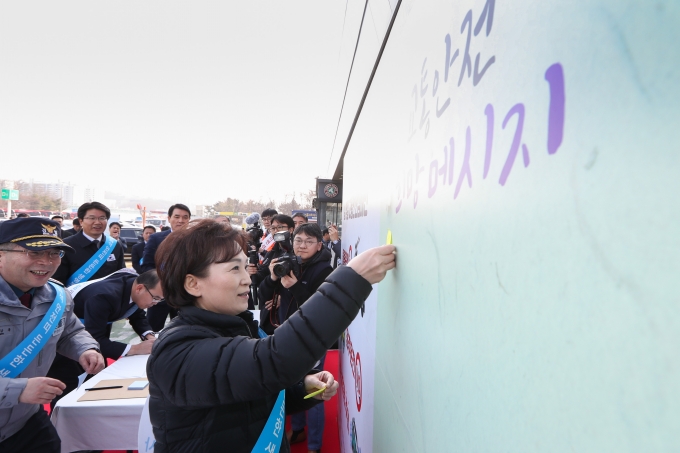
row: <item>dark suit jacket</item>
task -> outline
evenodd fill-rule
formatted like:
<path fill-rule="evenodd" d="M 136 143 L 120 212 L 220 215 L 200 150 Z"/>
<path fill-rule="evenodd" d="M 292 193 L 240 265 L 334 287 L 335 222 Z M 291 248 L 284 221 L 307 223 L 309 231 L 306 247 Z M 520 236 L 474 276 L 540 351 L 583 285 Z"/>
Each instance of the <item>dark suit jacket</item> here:
<path fill-rule="evenodd" d="M 136 272 L 140 274 L 142 273 L 140 262 L 143 256 L 145 246 L 145 242 L 142 240 L 133 246 L 131 252 L 131 259 L 132 265 Z"/>
<path fill-rule="evenodd" d="M 84 320 L 85 329 L 99 342 L 102 354 L 107 358 L 118 359 L 124 351 L 127 344 L 110 340 L 111 325 L 107 323 L 120 320 L 130 307 L 130 299 L 132 288 L 136 274 L 120 274 L 87 286 L 77 293 L 74 299 L 74 311 L 77 317 Z M 135 332 L 141 336 L 144 332 L 152 331 L 146 317 L 145 311 L 138 308 L 128 319 Z"/>
<path fill-rule="evenodd" d="M 143 261 L 141 267 L 142 273 L 156 268 L 155 257 L 156 252 L 160 244 L 171 232 L 171 230 L 166 230 L 166 231 L 155 233 L 149 237 L 149 239 L 144 248 Z"/>
<path fill-rule="evenodd" d="M 82 230 L 78 233 L 63 240 L 64 242 L 74 248 L 75 252 L 67 251 L 61 261 L 61 264 L 52 278 L 65 284 L 69 277 L 84 265 L 98 250 L 94 244 L 84 236 Z M 117 243 L 108 259 L 100 268 L 89 280 L 101 278 L 125 267 L 124 252 L 119 243 Z"/>
<path fill-rule="evenodd" d="M 74 235 L 78 233 L 77 232 L 74 228 L 70 228 L 62 231 L 62 238 L 64 239 L 66 238 Z"/>

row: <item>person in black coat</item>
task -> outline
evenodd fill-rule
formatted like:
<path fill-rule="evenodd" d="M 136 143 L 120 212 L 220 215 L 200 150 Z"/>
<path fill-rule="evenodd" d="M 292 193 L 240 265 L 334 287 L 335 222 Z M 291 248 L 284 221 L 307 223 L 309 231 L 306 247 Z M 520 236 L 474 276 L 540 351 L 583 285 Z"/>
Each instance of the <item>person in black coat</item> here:
<path fill-rule="evenodd" d="M 66 285 L 69 278 L 85 264 L 96 253 L 106 240 L 105 232 L 110 214 L 110 210 L 103 204 L 96 202 L 82 204 L 77 211 L 83 229 L 78 233 L 63 240 L 74 249 L 74 253 L 68 254 L 63 258 L 53 278 Z M 125 267 L 124 251 L 118 242 L 100 268 L 94 274 L 90 276 L 89 280 L 101 278 Z"/>
<path fill-rule="evenodd" d="M 140 241 L 132 247 L 131 254 L 131 262 L 133 267 L 137 273 L 143 273 L 140 262 L 142 259 L 145 246 L 151 235 L 152 235 L 156 232 L 156 228 L 152 225 L 148 225 L 143 229 L 142 238 L 143 240 Z"/>
<path fill-rule="evenodd" d="M 72 222 L 73 227 L 62 231 L 62 238 L 64 239 L 71 236 L 77 234 L 81 229 L 80 222 L 76 217 Z"/>
<path fill-rule="evenodd" d="M 104 357 L 116 360 L 122 356 L 145 354 L 150 354 L 152 344 L 156 338 L 146 318 L 145 310 L 164 299 L 161 286 L 155 270 L 149 271 L 140 275 L 126 269 L 107 278 L 84 287 L 73 296 L 75 305 L 74 309 L 76 316 L 82 320 L 87 331 L 99 342 L 101 351 Z M 144 340 L 140 344 L 132 345 L 110 340 L 112 322 L 127 318 L 134 331 Z"/>
<path fill-rule="evenodd" d="M 168 237 L 158 250 L 159 260 L 164 264 L 157 269 L 169 304 L 179 309 L 179 315 L 166 328 L 155 343 L 147 365 L 150 388 L 149 412 L 155 438 L 154 452 L 211 452 L 250 453 L 258 444 L 258 451 L 266 451 L 258 442 L 259 437 L 273 434 L 269 430 L 262 432 L 268 419 L 279 420 L 275 430 L 281 453 L 290 453 L 290 447 L 283 434 L 284 422 L 276 400 L 283 390 L 286 413 L 307 409 L 318 400 L 327 400 L 337 393 L 338 384 L 329 372 L 312 370 L 315 364 L 352 321 L 371 291 L 373 283 L 378 283 L 395 264 L 394 246 L 390 245 L 368 250 L 329 276 L 327 280 L 299 311 L 278 328 L 273 336 L 258 338 L 257 325 L 247 307 L 250 279 L 246 266 L 247 235 L 211 220 L 201 220 L 189 228 L 185 228 Z M 322 394 L 306 400 L 302 396 L 323 388 Z"/>
<path fill-rule="evenodd" d="M 171 229 L 157 233 L 151 235 L 144 249 L 143 259 L 140 268 L 143 273 L 156 268 L 155 256 L 158 248 L 163 241 L 174 231 L 178 230 L 189 222 L 191 215 L 189 208 L 182 204 L 175 204 L 170 207 L 168 211 L 168 219 Z M 155 331 L 163 330 L 168 314 L 172 320 L 177 314 L 176 310 L 172 309 L 164 302 L 162 302 L 147 311 L 147 316 L 150 324 Z"/>
<path fill-rule="evenodd" d="M 299 275 L 295 275 L 292 270 L 289 275 L 282 278 L 277 277 L 273 271 L 279 259 L 273 259 L 269 265 L 269 273 L 259 285 L 259 301 L 266 301 L 260 312 L 260 325 L 266 333 L 273 334 L 275 328 L 289 318 L 318 288 L 333 270 L 330 263 L 331 253 L 322 243 L 322 233 L 318 224 L 307 224 L 300 225 L 294 232 L 295 236 L 293 242 L 294 254 L 302 259 Z"/>
<path fill-rule="evenodd" d="M 155 271 L 150 271 L 140 276 L 130 270 L 124 269 L 104 279 L 89 284 L 85 283 L 83 289 L 78 289 L 79 284 L 69 288 L 74 301 L 74 312 L 94 339 L 99 343 L 101 352 L 104 357 L 116 360 L 123 356 L 149 354 L 156 338 L 147 321 L 144 310 L 163 299 L 161 285 Z M 59 359 L 58 366 L 51 366 L 47 376 L 63 381 L 66 386 L 62 395 L 55 398 L 51 404 L 52 409 L 57 401 L 77 387 L 78 377 L 84 371 L 77 361 L 58 355 Z M 125 318 L 129 320 L 130 324 L 143 340 L 140 344 L 130 345 L 110 340 L 112 323 Z"/>

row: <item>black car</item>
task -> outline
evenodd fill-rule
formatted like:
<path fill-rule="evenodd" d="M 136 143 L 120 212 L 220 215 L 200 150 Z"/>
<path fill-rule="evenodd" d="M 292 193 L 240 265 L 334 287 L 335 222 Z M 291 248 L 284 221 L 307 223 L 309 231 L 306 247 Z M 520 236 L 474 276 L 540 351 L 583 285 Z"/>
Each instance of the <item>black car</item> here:
<path fill-rule="evenodd" d="M 143 229 L 138 227 L 129 227 L 125 226 L 121 228 L 120 237 L 125 240 L 127 246 L 125 250 L 125 254 L 131 254 L 132 248 L 134 245 L 143 240 L 142 233 L 143 235 Z"/>

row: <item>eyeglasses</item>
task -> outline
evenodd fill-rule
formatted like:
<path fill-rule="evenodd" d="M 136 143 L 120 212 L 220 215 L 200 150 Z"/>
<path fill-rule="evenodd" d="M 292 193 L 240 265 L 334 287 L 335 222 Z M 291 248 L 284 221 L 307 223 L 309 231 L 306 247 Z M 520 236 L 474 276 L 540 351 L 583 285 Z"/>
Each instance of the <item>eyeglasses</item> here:
<path fill-rule="evenodd" d="M 46 257 L 51 260 L 61 259 L 65 254 L 65 250 L 51 250 L 35 251 L 31 251 L 24 249 L 22 250 L 0 250 L 0 251 L 5 252 L 14 252 L 23 253 L 31 259 L 35 260 L 41 258 Z"/>
<path fill-rule="evenodd" d="M 154 295 L 145 284 L 144 286 L 147 291 L 151 296 L 153 301 L 155 304 L 163 302 L 165 299 L 162 297 Z"/>
<path fill-rule="evenodd" d="M 103 216 L 99 217 L 92 216 L 88 216 L 83 218 L 83 220 L 89 221 L 92 222 L 96 221 L 103 222 L 107 222 L 107 217 Z"/>
<path fill-rule="evenodd" d="M 281 225 L 277 226 L 271 226 L 271 230 L 274 231 L 283 231 L 288 230 L 289 227 L 286 225 Z"/>
<path fill-rule="evenodd" d="M 293 242 L 294 242 L 294 244 L 299 246 L 303 244 L 308 247 L 311 247 L 318 243 L 318 241 L 312 240 L 304 240 L 304 241 L 300 238 L 296 238 Z"/>

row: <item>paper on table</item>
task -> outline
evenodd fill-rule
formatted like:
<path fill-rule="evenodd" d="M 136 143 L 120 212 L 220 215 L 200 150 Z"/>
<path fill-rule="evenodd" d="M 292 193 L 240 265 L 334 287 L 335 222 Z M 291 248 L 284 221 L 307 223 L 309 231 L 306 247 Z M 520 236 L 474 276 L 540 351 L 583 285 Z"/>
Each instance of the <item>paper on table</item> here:
<path fill-rule="evenodd" d="M 78 376 L 78 384 L 77 388 L 80 388 L 81 384 L 82 385 L 86 378 L 88 374 L 89 373 L 85 372 L 84 373 Z"/>
<path fill-rule="evenodd" d="M 77 400 L 78 402 L 120 399 L 139 398 L 145 398 L 149 396 L 149 386 L 142 390 L 128 390 L 128 386 L 134 382 L 140 381 L 140 378 L 130 378 L 128 379 L 118 379 L 102 380 L 94 386 L 92 388 L 115 386 L 122 386 L 122 388 L 109 389 L 105 390 L 87 392 Z"/>

